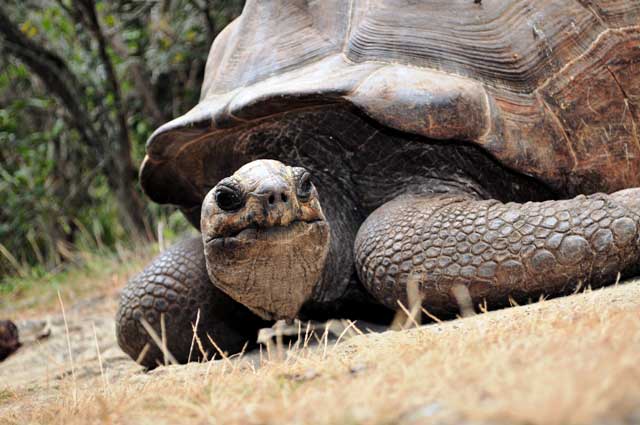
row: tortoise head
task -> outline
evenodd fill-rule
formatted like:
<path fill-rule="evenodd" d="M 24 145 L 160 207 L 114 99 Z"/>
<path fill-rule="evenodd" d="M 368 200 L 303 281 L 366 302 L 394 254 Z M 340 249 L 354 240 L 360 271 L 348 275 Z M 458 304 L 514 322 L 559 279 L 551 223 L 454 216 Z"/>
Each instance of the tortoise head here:
<path fill-rule="evenodd" d="M 310 173 L 303 168 L 287 166 L 275 160 L 257 160 L 245 165 L 229 177 L 223 179 L 207 194 L 202 205 L 201 224 L 208 274 L 215 285 L 264 319 L 290 319 L 295 317 L 303 303 L 308 299 L 320 278 L 328 251 L 330 234 Z"/>

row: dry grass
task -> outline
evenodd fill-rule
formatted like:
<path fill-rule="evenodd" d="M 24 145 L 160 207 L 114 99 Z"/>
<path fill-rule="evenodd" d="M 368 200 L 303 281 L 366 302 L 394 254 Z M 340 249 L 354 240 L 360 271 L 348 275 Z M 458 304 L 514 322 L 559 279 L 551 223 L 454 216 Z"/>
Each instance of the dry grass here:
<path fill-rule="evenodd" d="M 0 286 L 0 317 L 5 318 L 10 317 L 14 319 L 30 318 L 55 311 L 59 308 L 58 291 L 63 291 L 71 300 L 80 300 L 84 298 L 109 295 L 119 290 L 131 276 L 137 273 L 159 252 L 156 245 L 149 245 L 140 244 L 125 248 L 121 248 L 114 252 L 78 252 L 74 254 L 74 262 L 67 271 L 49 274 L 41 277 L 12 278 Z"/>
<path fill-rule="evenodd" d="M 68 374 L 45 398 L 26 390 L 0 390 L 0 423 L 17 424 L 42 423 L 76 424 L 99 423 L 127 424 L 140 423 L 244 424 L 317 423 L 323 424 L 448 423 L 488 423 L 557 424 L 615 423 L 623 420 L 637 423 L 640 403 L 640 281 L 602 290 L 404 331 L 361 336 L 349 330 L 338 344 L 324 340 L 314 348 L 290 348 L 282 361 L 263 353 L 261 361 L 256 354 L 241 359 L 161 368 L 150 374 L 132 373 L 116 380 L 101 375 L 76 384 Z"/>

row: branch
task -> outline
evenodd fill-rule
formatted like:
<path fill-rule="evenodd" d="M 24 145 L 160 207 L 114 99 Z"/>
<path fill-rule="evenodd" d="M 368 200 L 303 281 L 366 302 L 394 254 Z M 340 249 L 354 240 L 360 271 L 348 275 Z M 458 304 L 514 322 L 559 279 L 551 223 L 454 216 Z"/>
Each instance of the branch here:
<path fill-rule="evenodd" d="M 204 1 L 204 5 L 200 5 L 199 0 L 189 0 L 189 3 L 203 14 L 207 26 L 208 40 L 209 44 L 212 43 L 216 35 L 216 28 L 215 21 L 210 11 L 209 4 L 207 0 Z"/>
<path fill-rule="evenodd" d="M 110 31 L 105 31 L 98 24 L 98 32 L 103 34 L 103 38 L 109 39 L 111 46 L 117 54 L 125 58 L 128 58 L 130 63 L 127 68 L 131 74 L 138 93 L 142 98 L 143 102 L 143 106 L 147 115 L 151 118 L 153 126 L 157 128 L 169 120 L 163 114 L 154 93 L 153 88 L 147 76 L 148 73 L 145 64 L 139 59 L 130 57 L 128 49 L 122 39 L 121 34 L 122 29 L 127 23 L 125 22 Z M 96 21 L 90 23 L 82 12 L 83 6 L 76 1 L 74 3 L 74 7 L 70 8 L 64 4 L 64 0 L 56 0 L 57 4 L 64 9 L 68 16 L 73 19 L 76 24 L 84 28 L 88 28 L 95 38 L 97 35 L 95 25 Z M 133 21 L 153 7 L 152 3 L 139 8 L 129 20 Z M 100 60 L 104 63 L 105 58 L 101 55 Z M 113 92 L 113 84 L 110 84 L 111 89 Z M 108 69 L 108 64 L 104 67 Z"/>
<path fill-rule="evenodd" d="M 73 12 L 66 4 L 65 5 L 63 0 L 56 0 L 56 2 L 60 8 L 64 10 L 69 16 L 73 16 Z"/>
<path fill-rule="evenodd" d="M 95 2 L 92 0 L 75 0 L 76 9 L 82 12 L 83 21 L 98 43 L 98 54 L 102 63 L 105 68 L 108 87 L 114 98 L 114 107 L 118 123 L 118 164 L 125 169 L 129 167 L 133 168 L 130 155 L 131 147 L 127 122 L 127 115 L 126 106 L 122 100 L 122 96 L 119 81 L 112 61 L 108 53 L 107 41 L 100 25 L 95 7 Z"/>
<path fill-rule="evenodd" d="M 2 50 L 22 62 L 42 80 L 48 91 L 60 100 L 69 113 L 69 118 L 72 124 L 77 130 L 85 143 L 99 152 L 104 153 L 103 147 L 91 122 L 90 116 L 86 107 L 83 103 L 84 95 L 84 88 L 71 71 L 63 59 L 51 51 L 37 44 L 22 33 L 19 29 L 10 19 L 4 9 L 0 5 L 0 37 Z"/>
<path fill-rule="evenodd" d="M 123 112 L 121 98 L 117 98 L 120 135 L 116 149 L 109 149 L 108 140 L 103 144 L 104 137 L 97 137 L 102 134 L 94 125 L 84 100 L 85 96 L 84 88 L 61 57 L 30 39 L 13 23 L 1 5 L 0 7 L 0 49 L 24 63 L 30 70 L 40 78 L 49 92 L 61 101 L 68 113 L 69 120 L 79 133 L 82 141 L 94 150 L 95 156 L 90 159 L 96 163 L 101 159 L 105 160 L 106 165 L 103 170 L 109 185 L 115 192 L 123 217 L 129 224 L 128 228 L 138 235 L 144 232 L 146 223 L 144 217 L 142 201 L 135 189 L 136 170 L 132 163 L 130 145 L 126 123 L 126 116 Z M 113 88 L 119 96 L 119 88 L 112 65 L 107 71 Z M 108 58 L 104 41 L 102 39 L 100 54 L 103 59 Z"/>
<path fill-rule="evenodd" d="M 115 33 L 110 37 L 113 48 L 120 56 L 128 58 L 128 64 L 127 69 L 131 76 L 136 89 L 137 94 L 142 98 L 142 104 L 145 112 L 152 121 L 153 126 L 157 128 L 168 121 L 168 117 L 163 113 L 151 82 L 147 65 L 141 57 L 129 56 L 129 51 L 119 33 Z"/>
<path fill-rule="evenodd" d="M 123 101 L 119 82 L 114 65 L 108 53 L 107 40 L 101 27 L 97 13 L 94 0 L 74 0 L 77 10 L 81 11 L 89 30 L 94 36 L 98 44 L 98 53 L 106 71 L 107 83 L 114 98 L 114 109 L 117 119 L 118 133 L 115 160 L 113 164 L 115 173 L 111 173 L 111 177 L 115 180 L 115 191 L 117 196 L 129 222 L 129 228 L 140 236 L 145 230 L 148 235 L 154 235 L 149 232 L 148 223 L 144 217 L 142 200 L 135 189 L 135 184 L 137 180 L 137 170 L 133 163 L 131 155 L 132 148 L 128 126 L 126 105 Z"/>

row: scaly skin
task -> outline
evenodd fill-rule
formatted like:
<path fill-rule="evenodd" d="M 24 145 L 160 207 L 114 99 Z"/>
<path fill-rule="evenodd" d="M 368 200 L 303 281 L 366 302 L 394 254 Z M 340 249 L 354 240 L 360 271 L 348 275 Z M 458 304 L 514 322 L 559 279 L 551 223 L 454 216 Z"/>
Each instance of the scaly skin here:
<path fill-rule="evenodd" d="M 237 170 L 234 175 L 220 181 L 203 200 L 201 227 L 208 273 L 211 280 L 218 288 L 265 320 L 294 319 L 303 305 L 312 295 L 313 291 L 321 277 L 329 247 L 329 226 L 322 211 L 316 190 L 310 180 L 310 175 L 305 169 L 289 167 L 275 160 L 262 160 L 249 163 Z"/>
<path fill-rule="evenodd" d="M 399 301 L 407 305 L 407 284 L 414 279 L 420 286 L 426 308 L 437 315 L 449 316 L 458 312 L 458 302 L 452 289 L 458 285 L 466 286 L 474 304 L 486 302 L 489 309 L 506 305 L 510 297 L 523 301 L 543 295 L 560 295 L 588 285 L 594 287 L 614 282 L 619 272 L 624 277 L 638 272 L 640 255 L 640 189 L 629 189 L 611 194 L 582 195 L 573 199 L 506 204 L 496 200 L 482 200 L 477 192 L 466 194 L 458 186 L 442 194 L 426 193 L 400 195 L 382 205 L 365 219 L 355 237 L 341 225 L 358 226 L 338 213 L 356 210 L 357 204 L 335 202 L 339 188 L 327 192 L 330 212 L 325 220 L 315 188 L 307 187 L 306 195 L 301 191 L 304 173 L 290 173 L 290 167 L 273 160 L 262 160 L 244 168 L 212 189 L 202 207 L 202 237 L 176 245 L 153 261 L 144 272 L 129 283 L 122 295 L 117 330 L 120 346 L 135 359 L 147 343 L 151 349 L 141 363 L 150 368 L 162 362 L 163 355 L 139 322 L 144 317 L 160 335 L 160 316 L 165 314 L 167 346 L 178 362 L 187 362 L 192 336 L 191 325 L 201 309 L 200 337 L 211 354 L 207 333 L 227 352 L 238 352 L 246 341 L 254 342 L 258 328 L 269 325 L 250 312 L 245 305 L 267 317 L 290 317 L 300 314 L 309 319 L 322 317 L 326 309 L 313 308 L 315 286 L 335 287 L 344 277 L 345 269 L 335 263 L 349 251 L 353 252 L 358 280 L 347 270 L 354 283 L 346 288 L 363 287 L 379 304 L 380 310 L 397 311 Z M 301 238 L 313 226 L 331 227 L 331 244 L 326 237 L 309 239 Z M 363 300 L 362 309 L 375 311 L 363 297 L 352 297 Z M 341 317 L 348 303 L 331 311 Z M 227 291 L 241 300 L 240 304 L 221 291 Z M 343 291 L 339 302 L 349 298 L 348 291 Z M 302 268 L 303 274 L 291 273 L 295 267 Z M 332 255 L 322 254 L 329 244 Z M 299 310 L 305 300 L 310 307 Z M 227 285 L 221 285 L 221 279 L 228 279 Z M 196 349 L 192 358 L 200 357 Z"/>
<path fill-rule="evenodd" d="M 257 317 L 216 288 L 210 281 L 206 270 L 202 240 L 199 236 L 173 246 L 154 259 L 143 272 L 128 282 L 122 292 L 116 320 L 116 332 L 120 347 L 135 360 L 147 344 L 150 348 L 140 362 L 144 367 L 153 368 L 165 361 L 162 352 L 146 331 L 141 322 L 142 317 L 150 324 L 157 334 L 161 336 L 160 315 L 164 315 L 168 351 L 181 363 L 187 363 L 193 335 L 192 326 L 195 322 L 200 308 L 200 318 L 198 326 L 198 335 L 209 357 L 218 351 L 209 343 L 208 334 L 221 349 L 231 353 L 239 352 L 246 342 L 255 343 L 258 329 L 270 325 Z M 202 357 L 196 344 L 191 355 L 191 360 L 198 360 Z"/>
<path fill-rule="evenodd" d="M 577 285 L 600 286 L 614 281 L 619 271 L 625 276 L 637 271 L 640 249 L 638 204 L 640 199 L 640 189 L 628 189 L 611 195 L 597 194 L 567 200 L 504 204 L 497 201 L 475 200 L 463 197 L 436 197 L 405 195 L 385 204 L 372 213 L 360 228 L 355 244 L 357 268 L 361 281 L 377 300 L 390 308 L 397 308 L 397 299 L 406 303 L 407 281 L 414 276 L 421 288 L 425 307 L 435 312 L 447 314 L 457 311 L 456 301 L 451 290 L 454 284 L 465 284 L 475 304 L 486 300 L 490 307 L 504 305 L 510 296 L 519 299 L 548 295 L 558 295 L 575 289 Z"/>

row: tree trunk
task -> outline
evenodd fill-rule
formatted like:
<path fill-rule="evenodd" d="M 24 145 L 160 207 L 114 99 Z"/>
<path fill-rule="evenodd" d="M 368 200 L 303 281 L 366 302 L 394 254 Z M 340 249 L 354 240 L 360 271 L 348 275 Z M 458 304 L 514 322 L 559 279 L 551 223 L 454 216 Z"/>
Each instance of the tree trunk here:
<path fill-rule="evenodd" d="M 106 70 L 107 82 L 114 99 L 114 103 L 117 120 L 117 146 L 114 158 L 117 172 L 115 176 L 116 195 L 120 203 L 127 211 L 128 226 L 139 234 L 135 236 L 153 237 L 153 233 L 150 229 L 144 215 L 143 203 L 135 187 L 137 180 L 137 169 L 134 165 L 131 158 L 131 145 L 129 131 L 127 123 L 127 109 L 122 97 L 119 81 L 112 61 L 108 53 L 107 41 L 103 32 L 98 18 L 94 0 L 77 0 L 91 32 L 98 43 L 99 56 Z"/>

